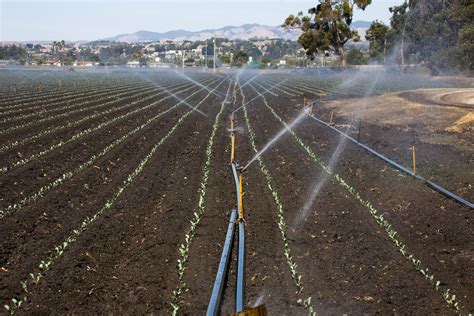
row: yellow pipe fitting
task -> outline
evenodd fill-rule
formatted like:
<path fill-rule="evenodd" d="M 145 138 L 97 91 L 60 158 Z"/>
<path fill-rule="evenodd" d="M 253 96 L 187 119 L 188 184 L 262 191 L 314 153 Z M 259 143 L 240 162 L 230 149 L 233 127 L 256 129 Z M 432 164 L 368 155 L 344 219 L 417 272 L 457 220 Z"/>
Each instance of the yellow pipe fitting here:
<path fill-rule="evenodd" d="M 412 150 L 413 154 L 412 152 L 413 158 L 413 175 L 416 176 L 416 150 L 415 145 L 413 145 Z"/>
<path fill-rule="evenodd" d="M 239 203 L 240 208 L 239 211 L 239 220 L 243 220 L 243 190 L 242 179 L 242 175 L 239 175 Z"/>
<path fill-rule="evenodd" d="M 232 133 L 231 138 L 231 162 L 233 162 L 235 158 L 235 137 L 234 133 Z"/>

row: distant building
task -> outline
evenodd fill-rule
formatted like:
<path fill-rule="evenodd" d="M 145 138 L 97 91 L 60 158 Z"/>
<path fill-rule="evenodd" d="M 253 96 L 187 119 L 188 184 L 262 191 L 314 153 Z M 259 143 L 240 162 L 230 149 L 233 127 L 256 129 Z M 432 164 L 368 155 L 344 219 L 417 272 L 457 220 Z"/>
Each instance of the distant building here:
<path fill-rule="evenodd" d="M 95 66 L 95 63 L 88 61 L 75 61 L 73 64 L 74 67 L 91 67 Z"/>
<path fill-rule="evenodd" d="M 139 68 L 140 66 L 140 65 L 139 61 L 131 61 L 127 63 L 126 66 L 126 67 L 135 68 Z"/>

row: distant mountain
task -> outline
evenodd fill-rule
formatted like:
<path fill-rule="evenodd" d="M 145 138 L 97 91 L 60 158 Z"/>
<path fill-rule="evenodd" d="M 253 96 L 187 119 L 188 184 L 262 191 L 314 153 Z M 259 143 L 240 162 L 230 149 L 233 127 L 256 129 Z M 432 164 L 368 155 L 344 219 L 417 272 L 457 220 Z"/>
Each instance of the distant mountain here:
<path fill-rule="evenodd" d="M 278 26 L 269 26 L 257 24 L 247 24 L 240 26 L 228 26 L 218 29 L 203 30 L 195 32 L 183 30 L 176 30 L 163 33 L 146 31 L 140 31 L 129 34 L 121 34 L 113 37 L 101 39 L 107 41 L 127 42 L 128 43 L 138 42 L 157 41 L 166 40 L 179 41 L 188 40 L 193 41 L 209 39 L 215 37 L 233 40 L 239 39 L 246 40 L 253 38 L 278 38 L 291 40 L 295 40 L 299 37 L 300 31 L 296 30 L 286 30 Z"/>
<path fill-rule="evenodd" d="M 362 28 L 366 29 L 369 28 L 372 23 L 373 22 L 365 21 L 354 21 L 353 23 L 352 21 L 351 27 L 356 29 L 358 28 Z"/>
<path fill-rule="evenodd" d="M 179 41 L 188 40 L 193 41 L 209 39 L 215 37 L 222 38 L 226 38 L 230 40 L 237 40 L 235 39 L 247 40 L 252 38 L 267 39 L 272 39 L 277 38 L 291 40 L 297 40 L 301 32 L 297 30 L 287 30 L 279 26 L 270 26 L 258 24 L 247 24 L 240 26 L 228 26 L 218 29 L 211 29 L 193 32 L 184 30 L 175 30 L 162 33 L 142 30 L 131 34 L 122 34 L 100 40 L 133 43 L 138 42 L 160 41 L 164 40 Z M 365 30 L 370 26 L 371 22 L 365 21 L 354 21 L 351 28 L 358 30 L 361 35 L 365 35 Z"/>
<path fill-rule="evenodd" d="M 357 31 L 360 37 L 361 42 L 365 42 L 366 40 L 365 38 L 367 30 L 370 26 L 372 23 L 373 22 L 363 21 L 355 21 L 351 23 L 351 28 Z"/>

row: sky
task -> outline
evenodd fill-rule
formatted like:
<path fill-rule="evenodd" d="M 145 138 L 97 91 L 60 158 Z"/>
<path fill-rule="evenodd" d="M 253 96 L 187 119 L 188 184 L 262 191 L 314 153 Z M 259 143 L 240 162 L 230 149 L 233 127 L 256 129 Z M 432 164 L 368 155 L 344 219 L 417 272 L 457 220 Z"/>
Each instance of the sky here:
<path fill-rule="evenodd" d="M 217 28 L 230 25 L 238 26 L 243 24 L 254 23 L 269 25 L 280 25 L 289 14 L 295 14 L 301 11 L 306 12 L 308 8 L 315 5 L 318 1 L 290 0 L 169 0 L 139 1 L 127 0 L 100 0 L 96 1 L 86 0 L 0 0 L 0 41 L 57 40 L 94 40 L 126 33 L 131 33 L 141 30 L 160 32 L 181 29 L 192 31 Z M 388 23 L 390 18 L 389 7 L 400 4 L 403 0 L 373 0 L 371 5 L 365 11 L 355 10 L 354 20 L 361 20 L 372 21 L 377 19 Z"/>

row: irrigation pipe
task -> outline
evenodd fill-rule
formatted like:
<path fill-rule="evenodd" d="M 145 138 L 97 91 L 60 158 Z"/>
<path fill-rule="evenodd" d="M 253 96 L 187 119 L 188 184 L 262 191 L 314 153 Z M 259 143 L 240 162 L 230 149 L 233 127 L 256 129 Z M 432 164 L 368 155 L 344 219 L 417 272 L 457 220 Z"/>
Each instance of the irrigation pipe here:
<path fill-rule="evenodd" d="M 218 310 L 221 300 L 224 283 L 229 265 L 229 261 L 233 240 L 235 224 L 237 217 L 237 213 L 234 209 L 231 213 L 224 245 L 222 253 L 216 278 L 210 300 L 206 315 L 209 316 L 213 316 L 218 314 Z"/>
<path fill-rule="evenodd" d="M 233 241 L 233 235 L 236 223 L 238 223 L 239 236 L 238 241 L 238 261 L 237 265 L 236 298 L 236 305 L 235 309 L 237 313 L 244 311 L 245 303 L 245 297 L 244 293 L 245 283 L 245 221 L 243 215 L 243 211 L 242 174 L 237 171 L 238 166 L 235 160 L 235 146 L 234 113 L 231 113 L 230 119 L 231 153 L 230 162 L 231 160 L 231 167 L 234 179 L 236 192 L 238 209 L 232 211 L 222 252 L 217 274 L 206 315 L 209 316 L 217 315 L 219 307 L 221 304 L 221 298 L 225 279 L 229 264 L 229 258 Z M 229 91 L 228 89 L 226 97 L 222 105 L 226 102 Z"/>
<path fill-rule="evenodd" d="M 236 285 L 236 312 L 238 313 L 244 311 L 245 301 L 245 293 L 244 289 L 245 285 L 245 223 L 243 213 L 243 204 L 242 200 L 243 195 L 242 188 L 242 175 L 237 172 L 237 163 L 234 161 L 235 157 L 235 134 L 233 129 L 234 125 L 234 112 L 231 115 L 231 136 L 232 140 L 231 161 L 231 166 L 236 189 L 238 212 L 238 233 L 239 231 L 238 245 L 237 278 Z"/>
<path fill-rule="evenodd" d="M 242 187 L 242 176 L 240 173 L 238 183 L 238 197 L 239 212 L 238 217 L 239 227 L 238 250 L 237 273 L 236 296 L 236 312 L 238 313 L 244 311 L 245 299 L 244 300 L 245 294 L 244 288 L 245 286 L 245 223 L 243 215 L 243 207 L 242 198 L 243 194 Z"/>
<path fill-rule="evenodd" d="M 225 98 L 221 104 L 220 109 L 215 118 L 214 123 L 211 129 L 211 134 L 208 141 L 206 149 L 206 160 L 203 167 L 203 174 L 201 180 L 199 191 L 199 197 L 198 208 L 190 222 L 190 226 L 185 235 L 185 240 L 180 244 L 179 249 L 180 255 L 176 264 L 178 279 L 178 284 L 173 293 L 170 304 L 172 309 L 171 311 L 171 315 L 177 315 L 181 306 L 180 302 L 182 293 L 186 290 L 186 283 L 184 277 L 187 262 L 189 255 L 189 250 L 199 224 L 205 212 L 205 208 L 207 185 L 211 168 L 211 162 L 213 154 L 214 140 L 218 129 L 220 117 L 224 110 Z M 230 83 L 226 93 L 227 98 L 231 85 Z M 213 90 L 215 91 L 226 79 L 225 79 Z M 208 93 L 207 97 L 212 93 Z M 205 99 L 201 101 L 204 102 Z"/>
<path fill-rule="evenodd" d="M 245 298 L 244 290 L 245 284 L 245 223 L 241 220 L 239 223 L 239 233 L 238 256 L 237 276 L 236 297 L 236 312 L 238 313 L 244 311 Z"/>
<path fill-rule="evenodd" d="M 443 298 L 450 308 L 459 314 L 460 310 L 459 304 L 456 299 L 456 295 L 453 294 L 450 289 L 444 290 L 441 286 L 441 281 L 435 278 L 434 274 L 431 274 L 431 272 L 414 254 L 407 250 L 406 244 L 397 237 L 398 232 L 393 229 L 391 224 L 384 218 L 383 214 L 372 205 L 369 201 L 364 199 L 358 191 L 347 183 L 344 179 L 327 166 L 303 141 L 292 129 L 288 129 L 294 139 L 313 160 L 328 174 L 363 206 L 368 210 L 372 217 L 379 226 L 383 228 L 390 239 L 406 260 L 412 264 L 415 268 L 432 286 Z M 285 126 L 287 125 L 282 119 L 266 101 L 266 97 L 262 97 L 266 106 L 273 115 L 277 119 Z"/>
<path fill-rule="evenodd" d="M 314 116 L 310 115 L 315 121 L 329 128 L 342 135 L 354 143 L 392 166 L 397 169 L 423 182 L 428 186 L 438 192 L 470 208 L 470 209 L 474 209 L 474 204 L 451 192 L 445 189 L 439 185 L 431 181 L 426 179 L 419 175 L 413 173 L 413 170 L 409 169 L 386 157 L 380 153 L 364 144 L 363 144 L 347 134 L 333 126 L 319 119 Z"/>
<path fill-rule="evenodd" d="M 298 271 L 298 267 L 291 252 L 289 244 L 289 239 L 287 235 L 287 227 L 284 215 L 284 207 L 279 197 L 278 192 L 274 186 L 274 181 L 261 156 L 258 156 L 256 160 L 259 164 L 260 170 L 265 178 L 268 188 L 272 195 L 276 208 L 277 224 L 284 246 L 284 255 L 297 291 L 297 295 L 301 297 L 303 289 L 302 276 Z M 252 149 L 257 154 L 258 152 L 255 133 L 251 127 L 249 115 L 245 104 L 245 95 L 243 92 L 242 85 L 239 89 L 242 97 L 242 103 L 244 118 L 246 123 Z M 307 297 L 305 298 L 298 298 L 297 303 L 305 308 L 310 316 L 317 315 L 311 303 L 311 297 Z M 259 95 L 265 100 L 263 94 Z"/>

